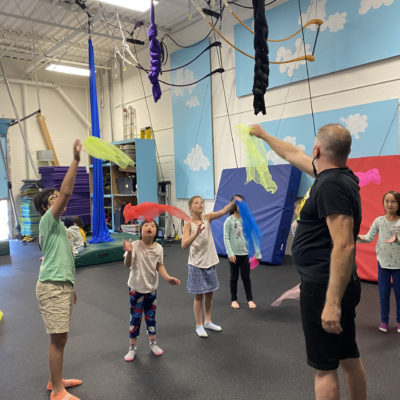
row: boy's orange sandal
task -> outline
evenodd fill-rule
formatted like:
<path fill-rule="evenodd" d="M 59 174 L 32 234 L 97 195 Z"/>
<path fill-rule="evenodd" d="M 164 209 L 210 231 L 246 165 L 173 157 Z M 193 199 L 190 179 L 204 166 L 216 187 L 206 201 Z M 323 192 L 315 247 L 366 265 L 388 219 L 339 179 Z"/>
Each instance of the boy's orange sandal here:
<path fill-rule="evenodd" d="M 74 396 L 69 393 L 64 389 L 63 390 L 59 392 L 56 394 L 51 393 L 50 398 L 50 400 L 81 400 L 75 396 Z"/>
<path fill-rule="evenodd" d="M 82 380 L 74 379 L 62 379 L 62 382 L 65 388 L 68 388 L 80 385 L 82 384 Z M 52 383 L 48 381 L 47 390 L 51 391 L 53 388 Z"/>

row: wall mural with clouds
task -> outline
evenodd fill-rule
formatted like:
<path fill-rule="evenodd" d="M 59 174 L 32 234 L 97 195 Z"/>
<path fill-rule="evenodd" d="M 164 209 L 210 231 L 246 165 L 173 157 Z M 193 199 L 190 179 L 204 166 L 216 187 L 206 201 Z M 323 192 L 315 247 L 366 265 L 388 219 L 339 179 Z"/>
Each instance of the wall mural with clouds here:
<path fill-rule="evenodd" d="M 303 25 L 309 20 L 318 18 L 324 21 L 320 28 L 314 56 L 317 60 L 308 63 L 310 77 L 318 76 L 360 65 L 395 56 L 400 55 L 400 25 L 398 21 L 400 14 L 400 0 L 300 0 Z M 299 29 L 301 25 L 301 19 L 299 13 L 298 0 L 291 0 L 270 10 L 266 14 L 269 30 L 269 39 L 280 39 L 288 37 Z M 269 88 L 275 87 L 306 79 L 307 75 L 305 61 L 290 63 L 270 66 Z M 301 33 L 290 40 L 278 43 L 268 42 L 270 61 L 283 61 L 304 56 L 304 47 Z M 236 90 L 237 96 L 247 95 L 252 92 L 254 61 L 236 51 L 235 55 L 236 75 Z M 253 43 L 253 35 L 238 23 L 234 28 L 234 42 L 238 48 L 250 54 L 254 54 Z M 317 32 L 317 25 L 311 25 L 304 30 L 306 54 L 312 54 Z M 245 21 L 248 26 L 254 27 L 253 18 Z"/>
<path fill-rule="evenodd" d="M 189 198 L 194 195 L 199 195 L 206 199 L 214 199 L 213 141 L 212 134 L 211 95 L 211 79 L 209 77 L 196 84 L 183 87 L 172 87 L 172 101 L 174 132 L 174 146 L 175 168 L 176 198 Z M 171 73 L 173 84 L 184 85 L 197 81 L 210 72 L 210 63 L 209 52 L 205 52 L 194 62 L 187 66 Z M 208 46 L 209 42 L 205 40 L 195 46 L 177 51 L 171 55 L 171 69 L 179 67 L 186 64 Z"/>
<path fill-rule="evenodd" d="M 384 101 L 337 109 L 323 112 L 315 113 L 316 129 L 328 123 L 337 122 L 342 124 L 352 133 L 352 144 L 350 158 L 392 155 L 399 154 L 399 147 L 398 128 L 399 124 L 398 105 L 398 98 Z M 315 140 L 311 115 L 306 115 L 267 122 L 261 124 L 267 132 L 298 147 L 307 154 L 311 155 Z M 299 190 L 299 196 L 303 196 L 313 181 L 310 176 L 303 174 Z M 269 164 L 281 164 L 287 162 L 281 158 L 267 146 Z"/>

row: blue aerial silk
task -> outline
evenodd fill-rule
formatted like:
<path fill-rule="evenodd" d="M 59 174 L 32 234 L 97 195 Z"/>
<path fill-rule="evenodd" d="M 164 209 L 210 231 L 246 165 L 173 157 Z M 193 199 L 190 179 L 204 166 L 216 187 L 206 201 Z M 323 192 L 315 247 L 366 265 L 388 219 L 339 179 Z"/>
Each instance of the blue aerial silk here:
<path fill-rule="evenodd" d="M 247 203 L 244 200 L 240 201 L 235 200 L 239 210 L 240 215 L 242 219 L 242 224 L 243 234 L 245 238 L 248 249 L 249 259 L 255 256 L 256 247 L 260 251 L 261 247 L 260 245 L 261 237 L 261 232 L 249 208 Z"/>
<path fill-rule="evenodd" d="M 98 243 L 115 241 L 110 236 L 109 230 L 106 224 L 104 204 L 103 174 L 102 165 L 102 160 L 94 158 L 92 158 L 93 164 L 93 173 L 92 178 L 93 182 L 92 214 L 92 237 L 89 243 Z M 89 47 L 90 89 L 91 118 L 92 130 L 92 136 L 100 137 L 98 109 L 96 84 L 94 54 L 91 38 L 89 38 L 88 43 Z"/>

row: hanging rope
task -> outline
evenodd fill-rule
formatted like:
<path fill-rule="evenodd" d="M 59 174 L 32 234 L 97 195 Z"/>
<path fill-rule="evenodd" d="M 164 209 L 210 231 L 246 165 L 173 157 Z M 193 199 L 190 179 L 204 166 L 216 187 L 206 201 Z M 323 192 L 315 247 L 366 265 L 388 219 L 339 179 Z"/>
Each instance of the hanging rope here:
<path fill-rule="evenodd" d="M 207 51 L 214 47 L 219 47 L 221 46 L 221 42 L 215 41 L 217 42 L 214 42 L 209 45 L 203 50 L 194 58 L 190 61 L 178 67 L 177 67 L 170 69 L 164 70 L 164 68 L 161 72 L 163 73 L 168 72 L 172 72 L 183 68 L 189 65 L 195 61 L 203 54 Z M 150 70 L 145 68 L 141 66 L 138 67 L 149 74 Z"/>
<path fill-rule="evenodd" d="M 393 117 L 391 122 L 387 131 L 384 139 L 380 150 L 378 155 L 381 156 L 382 151 L 387 139 L 391 129 L 395 120 L 396 114 L 398 114 L 399 106 L 399 104 L 396 104 L 396 105 Z"/>
<path fill-rule="evenodd" d="M 117 77 L 118 66 L 117 65 L 117 57 L 119 56 L 123 62 L 123 66 L 127 61 L 125 57 L 120 53 L 119 49 L 116 44 L 112 35 L 109 28 L 109 23 L 103 7 L 101 3 L 99 1 L 99 6 L 104 19 L 104 21 L 102 20 L 104 26 L 107 34 L 111 40 L 113 44 L 114 48 L 113 55 L 114 59 L 115 77 Z M 132 65 L 136 66 L 138 63 L 135 56 L 131 53 L 128 45 L 124 47 L 128 52 L 128 53 L 132 58 L 134 63 L 130 62 L 128 64 Z M 118 12 L 117 13 L 117 20 L 119 24 L 119 28 L 122 36 L 123 38 L 123 43 L 126 43 L 125 36 L 124 37 L 122 26 L 119 19 Z"/>
<path fill-rule="evenodd" d="M 162 72 L 171 72 L 185 67 L 189 65 L 195 61 L 204 53 L 214 47 L 221 47 L 221 42 L 217 41 L 215 41 L 209 45 L 198 55 L 193 59 L 187 63 L 178 67 L 166 70 L 162 70 Z"/>
<path fill-rule="evenodd" d="M 311 110 L 313 126 L 314 134 L 315 137 L 316 135 L 316 131 L 315 118 L 314 114 L 312 98 L 311 89 L 310 78 L 307 59 L 305 63 L 306 67 L 307 79 L 308 84 L 309 96 Z M 300 23 L 303 27 L 303 23 L 302 14 L 300 0 L 298 0 L 298 4 L 300 19 Z M 304 30 L 302 30 L 302 38 L 303 42 L 304 54 L 306 54 L 306 48 Z"/>
<path fill-rule="evenodd" d="M 150 26 L 148 30 L 149 46 L 150 51 L 151 67 L 151 71 L 148 76 L 149 79 L 152 84 L 152 88 L 153 98 L 156 103 L 159 100 L 162 94 L 160 85 L 158 79 L 161 69 L 161 48 L 157 38 L 158 33 L 157 28 L 155 21 L 154 4 L 153 0 L 151 0 L 150 15 Z"/>
<path fill-rule="evenodd" d="M 117 19 L 121 35 L 123 38 L 123 50 L 122 54 L 116 45 L 109 30 L 107 18 L 105 14 L 104 10 L 101 4 L 99 3 L 104 20 L 103 22 L 108 35 L 113 42 L 114 46 L 114 51 L 115 63 L 118 56 L 123 61 L 123 67 L 125 63 L 128 64 L 149 74 L 149 80 L 152 70 L 153 64 L 150 69 L 147 69 L 140 64 L 136 56 L 132 53 L 128 44 L 125 38 L 119 16 L 117 11 Z M 157 79 L 157 81 L 169 86 L 183 87 L 190 86 L 197 83 L 206 78 L 216 73 L 220 73 L 224 72 L 224 68 L 218 68 L 197 81 L 183 85 L 179 85 L 166 82 L 162 80 Z M 211 44 L 192 60 L 188 63 L 182 66 L 173 69 L 162 71 L 163 72 L 170 72 L 178 69 L 183 68 L 193 62 L 208 50 L 215 46 L 221 46 L 221 42 L 215 42 Z M 133 62 L 128 60 L 125 56 L 125 51 L 133 58 Z M 172 38 L 168 35 L 172 40 Z M 161 87 L 160 92 L 161 94 Z M 154 99 L 154 92 L 153 97 Z"/>
<path fill-rule="evenodd" d="M 227 117 L 229 126 L 229 130 L 232 144 L 236 168 L 238 168 L 238 163 L 235 145 L 234 141 L 233 136 L 232 126 L 230 117 L 229 112 L 227 97 L 225 87 L 223 76 L 223 74 L 220 75 L 224 97 L 224 101 Z M 222 68 L 222 60 L 221 47 L 219 47 L 218 55 L 218 59 L 220 64 L 220 68 Z M 216 40 L 216 35 L 215 31 L 213 32 L 214 36 L 214 40 Z M 220 15 L 222 15 L 223 7 L 220 11 Z"/>
<path fill-rule="evenodd" d="M 296 75 L 292 74 L 291 79 L 288 85 L 287 86 L 287 90 L 280 117 L 279 119 L 277 128 L 275 134 L 276 137 L 279 137 L 280 133 L 280 128 L 288 98 L 289 97 L 289 93 L 292 86 L 294 77 Z M 309 12 L 307 16 L 307 21 L 310 16 L 311 11 L 313 7 L 309 7 Z M 301 48 L 300 46 L 298 50 L 297 56 L 300 54 Z M 272 155 L 272 151 L 268 158 L 269 161 Z"/>
<path fill-rule="evenodd" d="M 255 58 L 253 91 L 254 98 L 253 103 L 254 112 L 256 116 L 260 111 L 264 116 L 266 113 L 264 95 L 268 86 L 269 74 L 269 60 L 268 53 L 269 51 L 267 42 L 268 36 L 268 27 L 265 14 L 264 0 L 253 0 L 254 18 L 255 33 L 254 40 Z"/>
<path fill-rule="evenodd" d="M 210 22 L 209 21 L 204 13 L 200 7 L 197 3 L 196 0 L 191 0 L 194 5 L 202 17 L 219 36 L 229 45 L 236 50 L 245 56 L 250 58 L 254 60 L 255 58 L 249 54 L 243 51 L 236 47 L 236 46 L 223 36 L 221 32 Z M 294 62 L 307 60 L 311 62 L 315 60 L 314 56 L 305 54 L 307 55 L 284 61 L 271 61 L 268 63 L 273 64 L 282 64 Z"/>
<path fill-rule="evenodd" d="M 158 81 L 166 85 L 173 87 L 187 87 L 196 84 L 210 76 L 216 73 L 222 73 L 226 71 L 222 68 L 218 68 L 196 81 L 185 84 L 175 84 L 167 82 L 163 80 L 158 79 Z M 147 72 L 149 71 L 140 65 L 136 65 L 128 60 L 125 60 L 127 64 L 131 65 L 142 71 Z M 122 59 L 122 55 L 118 52 L 117 51 L 117 55 Z"/>
<path fill-rule="evenodd" d="M 126 69 L 124 63 L 126 59 L 125 56 L 125 52 L 127 51 L 130 56 L 131 56 L 134 62 L 134 63 L 139 64 L 138 60 L 136 58 L 132 53 L 126 40 L 122 29 L 122 25 L 120 20 L 119 17 L 118 11 L 116 11 L 117 20 L 119 25 L 120 32 L 123 39 L 122 47 L 123 65 L 123 71 L 127 70 Z"/>
<path fill-rule="evenodd" d="M 245 6 L 238 3 L 234 1 L 229 1 L 229 3 L 242 8 L 249 9 L 253 9 L 253 7 L 249 6 Z M 266 7 L 274 3 L 279 0 L 273 0 L 269 2 L 264 5 Z"/>
<path fill-rule="evenodd" d="M 186 84 L 178 84 L 168 83 L 161 80 L 158 81 L 161 82 L 169 86 L 176 87 L 185 87 L 194 85 L 211 76 L 216 73 L 223 73 L 225 69 L 221 68 L 217 68 L 198 80 L 197 81 Z"/>
<path fill-rule="evenodd" d="M 309 26 L 314 24 L 318 25 L 318 27 L 323 24 L 323 20 L 319 19 L 313 19 L 309 21 L 297 31 L 288 37 L 287 38 L 279 39 L 269 39 L 268 37 L 267 41 L 272 42 L 281 42 L 286 41 L 292 38 L 298 34 L 303 30 Z M 229 5 L 227 0 L 222 0 L 235 19 L 246 29 L 251 33 L 254 35 L 254 31 L 244 23 L 244 22 L 233 10 Z"/>

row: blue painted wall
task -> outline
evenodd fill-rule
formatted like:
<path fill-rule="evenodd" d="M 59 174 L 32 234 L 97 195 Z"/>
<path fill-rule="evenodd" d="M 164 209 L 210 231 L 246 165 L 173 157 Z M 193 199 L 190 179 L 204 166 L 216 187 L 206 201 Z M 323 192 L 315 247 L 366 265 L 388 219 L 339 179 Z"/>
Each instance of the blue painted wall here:
<path fill-rule="evenodd" d="M 315 55 L 316 61 L 308 63 L 310 77 L 318 76 L 360 65 L 400 55 L 400 26 L 399 22 L 400 12 L 400 0 L 376 0 L 374 5 L 378 8 L 372 8 L 370 0 L 300 0 L 304 25 L 307 20 L 318 18 L 324 20 L 318 39 Z M 278 39 L 288 37 L 301 27 L 299 15 L 298 0 L 291 0 L 286 3 L 272 9 L 266 13 L 270 39 Z M 269 88 L 275 87 L 306 79 L 305 61 L 301 62 L 270 66 Z M 252 90 L 254 61 L 235 50 L 236 80 L 236 89 L 237 97 L 250 94 Z M 268 42 L 270 51 L 269 55 L 271 61 L 279 61 L 304 55 L 304 49 L 302 45 L 302 35 L 300 34 L 289 40 L 278 43 Z M 253 41 L 253 35 L 238 23 L 234 29 L 234 40 L 236 47 L 254 56 Z M 315 26 L 304 30 L 307 54 L 311 54 L 316 36 Z M 253 18 L 246 21 L 248 26 L 253 26 Z"/>
<path fill-rule="evenodd" d="M 398 123 L 398 99 L 389 100 L 317 113 L 315 117 L 316 129 L 328 123 L 337 122 L 342 124 L 348 128 L 352 134 L 352 146 L 350 158 L 389 155 L 399 154 Z M 307 154 L 311 155 L 315 140 L 311 114 L 267 122 L 261 124 L 268 133 L 298 146 Z M 304 195 L 312 182 L 312 178 L 303 173 L 299 190 L 299 197 Z M 270 151 L 268 154 L 269 158 L 269 164 L 279 164 L 285 162 L 274 153 Z"/>
<path fill-rule="evenodd" d="M 157 175 L 156 164 L 155 141 L 146 139 L 135 139 L 136 157 L 137 177 L 138 197 L 138 204 L 147 201 L 158 203 L 158 198 Z"/>
<path fill-rule="evenodd" d="M 211 93 L 211 79 L 208 78 L 196 84 L 186 87 L 172 87 L 172 99 L 174 134 L 174 147 L 176 194 L 176 198 L 189 198 L 194 195 L 199 195 L 206 199 L 214 199 L 213 141 L 212 134 Z M 210 72 L 210 63 L 209 52 L 206 52 L 193 63 L 184 68 L 171 73 L 173 84 L 182 84 L 194 82 L 203 77 Z M 179 50 L 171 55 L 171 68 L 179 67 L 190 61 L 209 45 L 208 40 L 205 40 L 199 44 L 191 48 Z"/>

